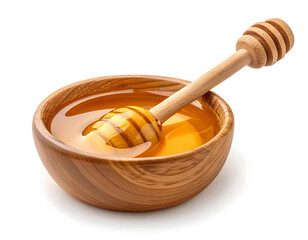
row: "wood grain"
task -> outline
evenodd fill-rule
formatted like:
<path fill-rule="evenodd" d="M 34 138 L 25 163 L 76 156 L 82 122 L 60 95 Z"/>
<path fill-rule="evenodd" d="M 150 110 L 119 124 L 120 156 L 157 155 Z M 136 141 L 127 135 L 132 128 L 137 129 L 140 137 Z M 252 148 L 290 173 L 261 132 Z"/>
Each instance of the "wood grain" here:
<path fill-rule="evenodd" d="M 247 30 L 237 42 L 236 46 L 237 52 L 189 85 L 184 80 L 152 76 L 118 76 L 92 79 L 74 84 L 59 90 L 44 100 L 35 113 L 33 124 L 33 133 L 38 152 L 48 172 L 62 188 L 80 200 L 96 206 L 115 210 L 128 211 L 149 211 L 173 206 L 189 199 L 204 189 L 215 177 L 221 169 L 230 149 L 233 133 L 233 115 L 227 104 L 218 96 L 210 92 L 203 96 L 203 94 L 229 77 L 246 65 L 256 68 L 272 65 L 282 58 L 292 47 L 294 43 L 294 37 L 291 29 L 283 20 L 274 18 L 268 20 L 263 23 L 257 23 Z M 118 158 L 86 153 L 68 146 L 54 138 L 48 130 L 52 118 L 58 110 L 70 102 L 94 94 L 123 89 L 135 89 L 135 91 L 145 91 L 149 90 L 162 91 L 178 91 L 149 111 L 162 123 L 182 108 L 198 98 L 200 102 L 213 108 L 220 122 L 221 129 L 217 135 L 207 143 L 193 150 L 184 153 L 168 156 L 148 158 Z M 137 121 L 137 128 L 124 125 L 130 132 L 121 132 L 111 144 L 120 143 L 122 147 L 128 147 L 144 141 L 145 135 L 137 135 L 137 129 L 143 126 Z M 113 121 L 107 117 L 102 119 L 108 122 L 108 128 L 115 131 L 123 125 L 118 124 L 119 116 L 117 120 Z M 146 117 L 156 129 L 148 140 L 155 138 L 154 132 L 158 136 L 159 130 L 150 117 Z M 104 139 L 105 133 L 100 133 Z M 132 110 L 127 108 L 126 113 Z M 146 110 L 141 114 L 147 114 Z"/>
<path fill-rule="evenodd" d="M 150 211 L 170 207 L 186 201 L 200 192 L 211 183 L 220 171 L 226 159 L 230 149 L 233 135 L 233 114 L 226 102 L 214 93 L 210 92 L 198 99 L 203 106 L 210 106 L 217 115 L 221 128 L 218 134 L 207 143 L 193 150 L 170 156 L 147 158 L 119 158 L 87 153 L 66 145 L 52 136 L 49 131 L 50 122 L 57 111 L 68 103 L 90 95 L 117 90 L 132 89 L 136 91 L 169 91 L 173 92 L 178 90 L 188 83 L 182 80 L 164 77 L 152 76 L 112 76 L 92 79 L 72 84 L 57 91 L 45 99 L 38 107 L 33 120 L 33 134 L 38 153 L 45 167 L 54 180 L 67 192 L 80 200 L 92 205 L 108 209 L 123 211 Z"/>

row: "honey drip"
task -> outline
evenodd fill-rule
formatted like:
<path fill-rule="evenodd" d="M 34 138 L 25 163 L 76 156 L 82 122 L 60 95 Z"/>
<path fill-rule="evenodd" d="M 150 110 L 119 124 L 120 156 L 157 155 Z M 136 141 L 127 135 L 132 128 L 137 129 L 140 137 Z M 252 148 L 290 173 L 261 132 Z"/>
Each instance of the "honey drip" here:
<path fill-rule="evenodd" d="M 125 91 L 108 93 L 92 96 L 78 100 L 67 105 L 56 114 L 52 120 L 50 128 L 51 132 L 57 139 L 70 146 L 84 151 L 98 154 L 121 157 L 153 157 L 170 155 L 188 151 L 198 147 L 207 142 L 217 134 L 219 130 L 219 126 L 217 118 L 214 112 L 210 109 L 206 107 L 202 107 L 200 103 L 195 101 L 194 103 L 187 106 L 163 123 L 160 142 L 152 147 L 150 141 L 131 148 L 119 149 L 109 146 L 97 135 L 90 132 L 88 127 L 102 116 L 116 108 L 127 106 L 138 106 L 149 109 L 165 99 L 169 94 L 165 92 L 135 92 L 132 90 Z"/>

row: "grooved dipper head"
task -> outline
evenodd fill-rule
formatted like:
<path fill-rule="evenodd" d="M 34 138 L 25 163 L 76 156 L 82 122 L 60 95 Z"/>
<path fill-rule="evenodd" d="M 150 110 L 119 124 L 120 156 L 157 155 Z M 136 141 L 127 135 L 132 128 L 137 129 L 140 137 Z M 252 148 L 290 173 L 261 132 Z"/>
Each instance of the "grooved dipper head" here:
<path fill-rule="evenodd" d="M 125 107 L 119 108 L 108 113 L 98 120 L 90 125 L 84 130 L 83 135 L 86 135 L 90 133 L 98 135 L 106 144 L 112 146 L 116 148 L 128 148 L 136 146 L 146 142 L 151 142 L 152 145 L 156 144 L 159 140 L 161 133 L 162 128 L 161 124 L 148 110 L 141 107 L 133 106 L 129 106 Z"/>
<path fill-rule="evenodd" d="M 249 29 L 245 31 L 242 37 L 237 41 L 236 48 L 237 50 L 242 49 L 246 49 L 250 54 L 252 58 L 252 63 L 248 66 L 255 68 L 259 68 L 263 66 L 268 66 L 272 65 L 284 57 L 285 54 L 293 47 L 294 43 L 294 36 L 292 31 L 286 23 L 280 19 L 276 18 L 266 20 L 265 22 L 259 22 L 253 25 Z"/>

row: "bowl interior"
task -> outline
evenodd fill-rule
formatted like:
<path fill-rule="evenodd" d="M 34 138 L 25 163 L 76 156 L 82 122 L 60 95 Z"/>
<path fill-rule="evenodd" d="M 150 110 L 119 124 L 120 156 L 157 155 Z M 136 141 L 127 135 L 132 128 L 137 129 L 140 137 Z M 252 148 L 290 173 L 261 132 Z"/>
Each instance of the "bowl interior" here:
<path fill-rule="evenodd" d="M 53 137 L 50 132 L 50 125 L 53 118 L 59 110 L 68 104 L 79 99 L 87 97 L 92 95 L 114 91 L 133 89 L 136 91 L 152 91 L 175 92 L 190 82 L 186 81 L 167 77 L 131 75 L 133 76 L 113 76 L 96 78 L 83 81 L 72 84 L 58 90 L 45 99 L 39 106 L 34 116 L 34 123 L 43 136 L 47 138 L 59 147 L 64 148 L 64 147 L 73 152 L 81 152 L 78 150 L 64 144 Z M 231 109 L 224 100 L 214 93 L 209 92 L 198 99 L 202 106 L 210 107 L 216 114 L 220 129 L 218 133 L 213 139 L 199 147 L 200 148 L 210 144 L 212 140 L 220 137 L 230 130 L 230 129 L 233 124 L 233 115 Z M 179 154 L 189 154 L 192 150 Z M 84 155 L 93 155 L 93 154 L 82 152 Z M 158 159 L 163 157 L 154 157 Z"/>

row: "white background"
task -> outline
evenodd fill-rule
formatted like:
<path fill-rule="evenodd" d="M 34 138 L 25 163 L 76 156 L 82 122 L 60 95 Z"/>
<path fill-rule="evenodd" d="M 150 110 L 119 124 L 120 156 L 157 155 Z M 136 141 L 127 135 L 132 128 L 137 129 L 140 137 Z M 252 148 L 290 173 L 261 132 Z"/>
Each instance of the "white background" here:
<path fill-rule="evenodd" d="M 0 1 L 0 50 L 1 112 L 0 221 L 0 239 L 208 239 L 308 239 L 308 210 L 308 158 L 307 63 L 308 23 L 306 1 L 263 0 L 253 1 L 135 1 L 32 1 Z M 293 49 L 277 64 L 257 70 L 247 67 L 213 90 L 226 100 L 234 111 L 236 122 L 234 141 L 229 157 L 221 173 L 209 187 L 193 199 L 181 205 L 165 210 L 139 214 L 116 212 L 96 208 L 80 202 L 67 194 L 55 184 L 42 165 L 34 146 L 31 130 L 32 116 L 38 104 L 48 95 L 59 88 L 79 80 L 100 76 L 126 74 L 142 74 L 167 76 L 193 80 L 233 53 L 236 41 L 249 26 L 272 17 L 278 17 L 286 21 L 293 29 L 296 41 Z"/>

